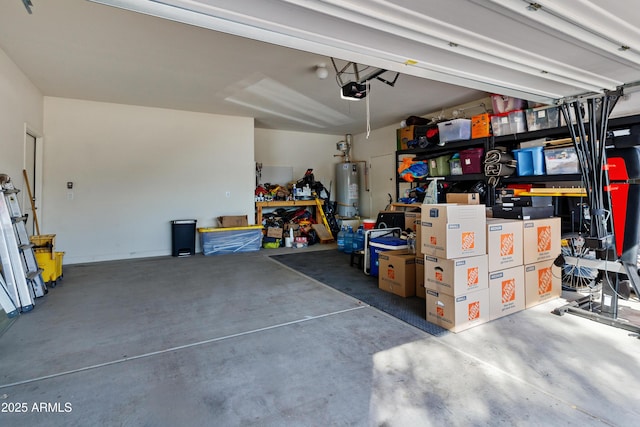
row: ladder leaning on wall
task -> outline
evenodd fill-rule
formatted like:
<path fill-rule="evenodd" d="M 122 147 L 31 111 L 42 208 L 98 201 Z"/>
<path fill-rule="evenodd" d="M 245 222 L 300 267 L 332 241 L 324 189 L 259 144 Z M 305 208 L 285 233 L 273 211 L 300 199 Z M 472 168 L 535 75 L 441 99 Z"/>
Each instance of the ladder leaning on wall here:
<path fill-rule="evenodd" d="M 44 296 L 48 292 L 47 287 L 42 277 L 42 271 L 38 266 L 33 248 L 26 229 L 26 216 L 22 216 L 17 196 L 19 191 L 14 187 L 8 175 L 0 175 L 0 188 L 1 192 L 0 203 L 0 256 L 2 271 L 2 280 L 0 280 L 0 304 L 9 317 L 15 316 L 19 312 L 27 312 L 34 308 L 36 298 Z"/>

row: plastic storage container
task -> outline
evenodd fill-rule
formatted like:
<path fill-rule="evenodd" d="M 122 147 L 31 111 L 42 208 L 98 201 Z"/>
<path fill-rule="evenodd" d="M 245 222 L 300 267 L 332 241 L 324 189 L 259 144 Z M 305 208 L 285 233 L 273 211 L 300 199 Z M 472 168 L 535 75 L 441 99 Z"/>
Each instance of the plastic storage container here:
<path fill-rule="evenodd" d="M 489 113 L 485 113 L 471 117 L 471 138 L 473 139 L 487 137 L 491 136 L 491 121 Z"/>
<path fill-rule="evenodd" d="M 370 230 L 375 228 L 375 225 L 377 221 L 376 219 L 364 219 L 363 221 L 362 219 L 362 223 L 364 230 Z"/>
<path fill-rule="evenodd" d="M 483 162 L 484 148 L 473 148 L 467 149 L 460 151 L 461 166 L 463 174 L 477 174 L 483 172 Z"/>
<path fill-rule="evenodd" d="M 469 140 L 471 137 L 471 119 L 454 119 L 454 120 L 438 123 L 439 135 L 440 143 L 452 142 L 462 140 Z"/>
<path fill-rule="evenodd" d="M 406 240 L 396 237 L 378 237 L 370 240 L 369 244 L 370 258 L 370 276 L 379 276 L 379 263 L 378 254 L 381 252 L 393 250 L 402 250 L 408 248 Z"/>
<path fill-rule="evenodd" d="M 559 107 L 546 107 L 544 108 L 538 108 L 525 110 L 528 131 L 534 131 L 557 127 L 560 125 L 559 114 Z"/>
<path fill-rule="evenodd" d="M 508 118 L 510 126 L 511 132 L 512 134 L 519 133 L 523 133 L 527 131 L 527 125 L 525 111 L 523 110 L 518 110 L 516 111 L 512 111 L 508 113 Z"/>
<path fill-rule="evenodd" d="M 496 114 L 491 116 L 491 122 L 492 132 L 494 136 L 502 136 L 511 134 L 511 125 L 509 121 L 509 113 L 502 113 L 500 114 Z"/>
<path fill-rule="evenodd" d="M 196 221 L 195 219 L 191 219 L 187 220 L 175 220 L 171 221 L 172 229 L 172 256 L 178 257 L 194 255 L 195 251 Z"/>
<path fill-rule="evenodd" d="M 462 175 L 463 173 L 461 162 L 461 161 L 460 157 L 449 160 L 450 168 L 450 175 Z"/>
<path fill-rule="evenodd" d="M 262 247 L 263 229 L 263 225 L 256 225 L 252 226 L 223 228 L 198 228 L 201 237 L 202 249 L 203 255 L 215 255 L 257 251 Z"/>
<path fill-rule="evenodd" d="M 574 147 L 563 147 L 559 148 L 544 149 L 544 153 L 546 169 L 546 174 L 576 174 L 580 173 L 580 167 L 578 158 Z"/>
<path fill-rule="evenodd" d="M 450 168 L 449 161 L 452 155 L 444 155 L 435 158 L 429 159 L 428 162 L 429 176 L 435 177 L 438 176 L 445 176 L 450 175 Z"/>
<path fill-rule="evenodd" d="M 511 111 L 525 109 L 527 106 L 527 101 L 518 98 L 496 94 L 491 95 L 492 105 L 493 112 L 497 114 L 502 113 L 506 113 Z"/>
<path fill-rule="evenodd" d="M 513 150 L 514 157 L 517 162 L 517 174 L 520 176 L 543 175 L 545 174 L 545 160 L 544 158 L 543 147 L 539 146 L 535 147 L 523 148 Z"/>

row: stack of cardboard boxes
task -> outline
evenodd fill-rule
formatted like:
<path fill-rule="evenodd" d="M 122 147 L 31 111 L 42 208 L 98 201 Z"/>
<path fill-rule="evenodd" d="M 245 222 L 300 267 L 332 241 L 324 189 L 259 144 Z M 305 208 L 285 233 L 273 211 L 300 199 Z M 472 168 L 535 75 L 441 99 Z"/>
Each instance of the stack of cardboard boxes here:
<path fill-rule="evenodd" d="M 424 256 L 424 285 L 426 289 L 426 319 L 430 322 L 451 330 L 457 332 L 485 322 L 489 320 L 489 305 L 488 272 L 486 248 L 486 222 L 484 205 L 432 204 L 423 204 L 421 215 L 421 251 Z"/>
<path fill-rule="evenodd" d="M 379 266 L 378 273 L 378 284 L 380 289 L 387 291 L 403 297 L 416 296 L 424 298 L 425 290 L 422 285 L 418 286 L 423 280 L 423 271 L 421 268 L 424 264 L 422 256 L 418 251 L 414 252 L 407 250 L 394 250 L 390 251 L 382 252 L 378 255 Z M 420 220 L 420 212 L 405 212 L 405 219 L 404 230 L 409 230 L 417 231 L 417 226 Z"/>
<path fill-rule="evenodd" d="M 525 288 L 523 258 L 523 243 L 522 222 L 518 220 L 492 218 L 487 220 L 487 245 L 489 272 L 490 312 L 490 321 L 522 310 L 525 306 Z"/>
<path fill-rule="evenodd" d="M 379 287 L 402 296 L 418 296 L 426 299 L 426 320 L 457 333 L 469 328 L 528 308 L 561 296 L 561 271 L 553 263 L 560 251 L 560 218 L 525 220 L 487 218 L 485 205 L 447 204 L 421 204 L 421 213 L 407 213 L 407 224 L 413 223 L 419 214 L 416 230 L 417 236 L 415 260 L 409 253 L 401 252 L 386 255 L 384 267 L 381 257 Z M 402 287 L 396 279 L 396 287 L 390 284 L 389 274 L 401 279 Z M 415 276 L 415 291 L 411 284 L 412 272 Z M 402 266 L 402 273 L 398 276 L 397 266 Z"/>
<path fill-rule="evenodd" d="M 551 218 L 521 221 L 523 229 L 523 243 L 524 249 L 523 254 L 525 281 L 525 307 L 529 308 L 560 296 L 562 284 L 560 267 L 554 266 L 554 261 L 561 252 L 561 219 L 557 218 Z"/>

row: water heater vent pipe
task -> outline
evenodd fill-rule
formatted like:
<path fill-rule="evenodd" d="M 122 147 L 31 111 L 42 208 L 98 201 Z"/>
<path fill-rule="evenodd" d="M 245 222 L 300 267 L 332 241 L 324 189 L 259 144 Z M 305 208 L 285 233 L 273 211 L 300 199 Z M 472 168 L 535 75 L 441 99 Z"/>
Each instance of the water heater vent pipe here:
<path fill-rule="evenodd" d="M 337 150 L 341 151 L 343 153 L 338 155 L 334 155 L 334 157 L 343 157 L 343 162 L 347 164 L 350 160 L 349 158 L 353 140 L 352 134 L 346 134 L 344 140 L 337 142 L 336 146 Z"/>

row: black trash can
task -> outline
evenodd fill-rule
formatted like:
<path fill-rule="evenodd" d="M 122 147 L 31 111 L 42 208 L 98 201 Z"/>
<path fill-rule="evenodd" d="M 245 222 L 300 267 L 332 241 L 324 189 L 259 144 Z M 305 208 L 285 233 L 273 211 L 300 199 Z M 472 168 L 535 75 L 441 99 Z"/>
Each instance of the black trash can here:
<path fill-rule="evenodd" d="M 183 257 L 195 254 L 196 224 L 197 220 L 191 219 L 187 220 L 175 220 L 171 221 L 172 229 L 172 256 L 177 257 Z"/>

